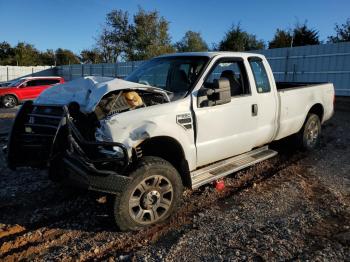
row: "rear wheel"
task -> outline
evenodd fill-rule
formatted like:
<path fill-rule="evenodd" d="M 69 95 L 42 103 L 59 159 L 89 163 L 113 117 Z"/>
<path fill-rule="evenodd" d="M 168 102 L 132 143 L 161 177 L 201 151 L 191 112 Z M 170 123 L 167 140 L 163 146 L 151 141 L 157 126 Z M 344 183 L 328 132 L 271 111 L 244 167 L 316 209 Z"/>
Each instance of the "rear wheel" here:
<path fill-rule="evenodd" d="M 119 195 L 115 196 L 115 200 L 113 205 L 115 222 L 122 231 L 133 230 L 137 230 L 166 220 L 176 209 L 182 197 L 183 187 L 180 176 L 177 171 L 169 162 L 157 157 L 145 157 L 140 162 L 136 169 L 132 172 L 130 176 L 133 180 L 125 190 Z"/>
<path fill-rule="evenodd" d="M 318 115 L 310 113 L 307 118 L 307 119 L 298 135 L 299 139 L 299 141 L 303 149 L 307 150 L 311 150 L 315 149 L 318 145 L 320 141 L 321 129 L 321 124 Z"/>
<path fill-rule="evenodd" d="M 2 105 L 6 108 L 11 108 L 15 107 L 18 103 L 17 98 L 15 96 L 11 95 L 5 95 L 2 99 Z"/>

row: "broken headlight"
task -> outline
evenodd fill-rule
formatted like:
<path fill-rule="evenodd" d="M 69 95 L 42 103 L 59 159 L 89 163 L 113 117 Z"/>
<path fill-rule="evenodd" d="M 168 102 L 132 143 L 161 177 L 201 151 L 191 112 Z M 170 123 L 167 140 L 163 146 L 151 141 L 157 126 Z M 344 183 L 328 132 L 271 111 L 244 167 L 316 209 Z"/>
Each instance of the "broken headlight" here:
<path fill-rule="evenodd" d="M 105 147 L 101 147 L 99 150 L 100 153 L 108 157 L 117 158 L 115 157 L 122 158 L 124 157 L 124 153 L 122 149 L 121 148 L 117 146 L 113 146 L 112 148 L 106 149 Z M 104 134 L 103 130 L 102 130 L 99 128 L 97 128 L 95 133 L 95 137 L 96 141 L 101 142 L 112 142 L 112 139 Z"/>

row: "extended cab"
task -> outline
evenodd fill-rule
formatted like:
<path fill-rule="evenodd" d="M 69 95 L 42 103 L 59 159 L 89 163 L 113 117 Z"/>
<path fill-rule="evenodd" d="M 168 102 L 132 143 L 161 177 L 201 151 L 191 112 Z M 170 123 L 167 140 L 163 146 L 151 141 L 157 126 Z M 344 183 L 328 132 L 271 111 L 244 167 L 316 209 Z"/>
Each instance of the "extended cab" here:
<path fill-rule="evenodd" d="M 295 134 L 301 146 L 310 150 L 316 147 L 320 139 L 321 125 L 333 115 L 334 87 L 329 83 L 276 83 L 270 67 L 264 56 L 250 53 L 210 52 L 206 53 L 187 53 L 163 56 L 147 61 L 124 80 L 99 77 L 86 77 L 47 89 L 35 102 L 24 103 L 17 116 L 8 143 L 8 167 L 28 166 L 48 168 L 50 178 L 56 181 L 67 181 L 94 190 L 114 194 L 114 219 L 121 230 L 134 230 L 160 222 L 169 217 L 178 204 L 184 187 L 196 188 L 207 183 L 213 182 L 236 171 L 274 156 L 278 153 L 268 148 L 269 143 Z"/>
<path fill-rule="evenodd" d="M 29 100 L 33 100 L 37 98 L 41 93 L 41 92 L 55 84 L 60 84 L 64 83 L 64 79 L 61 77 L 26 77 L 10 83 L 8 85 L 0 87 L 0 101 L 2 105 L 6 108 L 11 108 L 24 101 Z"/>

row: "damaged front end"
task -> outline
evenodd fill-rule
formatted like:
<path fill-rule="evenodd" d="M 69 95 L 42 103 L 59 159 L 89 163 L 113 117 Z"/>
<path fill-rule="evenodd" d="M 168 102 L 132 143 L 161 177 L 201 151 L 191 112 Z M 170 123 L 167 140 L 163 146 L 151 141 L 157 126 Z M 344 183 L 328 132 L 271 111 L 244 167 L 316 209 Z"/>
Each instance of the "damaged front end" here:
<path fill-rule="evenodd" d="M 26 102 L 19 111 L 13 126 L 8 145 L 8 166 L 13 169 L 17 167 L 26 166 L 37 168 L 48 168 L 50 177 L 55 180 L 64 180 L 92 190 L 114 193 L 123 189 L 130 179 L 123 174 L 129 163 L 127 151 L 124 145 L 116 142 L 106 142 L 90 141 L 85 137 L 87 133 L 84 134 L 77 128 L 84 123 L 79 115 L 77 104 L 72 103 L 68 106 L 63 106 L 33 105 L 32 102 Z"/>
<path fill-rule="evenodd" d="M 112 91 L 105 94 L 95 106 L 93 112 L 85 112 L 77 102 L 71 102 L 67 105 L 62 106 L 58 105 L 39 104 L 38 102 L 26 102 L 20 109 L 13 125 L 8 144 L 8 166 L 13 169 L 17 167 L 27 166 L 35 168 L 48 168 L 50 177 L 54 180 L 68 181 L 91 190 L 113 193 L 120 192 L 130 182 L 126 171 L 132 161 L 129 155 L 128 148 L 123 144 L 113 140 L 101 131 L 101 122 L 124 112 L 163 103 L 169 102 L 169 98 L 164 92 L 152 91 L 145 89 L 138 90 L 129 88 Z"/>
<path fill-rule="evenodd" d="M 104 119 L 120 113 L 141 108 L 165 103 L 170 102 L 168 95 L 163 91 L 160 92 L 149 89 L 150 90 L 134 90 L 122 90 L 114 92 L 109 93 L 103 97 L 96 107 L 95 110 L 95 114 L 98 120 Z"/>

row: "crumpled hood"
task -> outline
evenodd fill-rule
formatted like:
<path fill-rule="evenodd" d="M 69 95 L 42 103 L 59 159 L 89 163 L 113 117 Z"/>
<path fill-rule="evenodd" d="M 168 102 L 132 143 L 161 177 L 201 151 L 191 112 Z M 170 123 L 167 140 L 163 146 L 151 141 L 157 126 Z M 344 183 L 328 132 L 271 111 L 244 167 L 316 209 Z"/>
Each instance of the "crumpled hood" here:
<path fill-rule="evenodd" d="M 106 77 L 87 76 L 82 78 L 76 79 L 47 89 L 35 100 L 34 104 L 47 104 L 64 105 L 73 102 L 79 103 L 81 110 L 86 113 L 94 111 L 97 105 L 103 96 L 112 91 L 126 89 L 150 90 L 162 93 L 167 93 L 161 89 L 141 84 L 114 78 Z"/>

